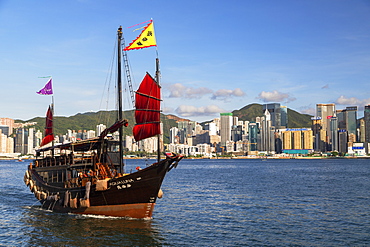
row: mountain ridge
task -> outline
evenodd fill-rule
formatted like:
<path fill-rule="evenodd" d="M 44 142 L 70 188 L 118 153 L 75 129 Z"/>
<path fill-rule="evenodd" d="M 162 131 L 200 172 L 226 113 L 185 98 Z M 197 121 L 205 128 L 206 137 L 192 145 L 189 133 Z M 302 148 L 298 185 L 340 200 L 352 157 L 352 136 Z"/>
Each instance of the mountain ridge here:
<path fill-rule="evenodd" d="M 77 131 L 82 130 L 96 130 L 96 126 L 99 124 L 104 124 L 108 127 L 114 123 L 116 119 L 116 111 L 112 110 L 113 111 L 104 111 L 80 113 L 68 117 L 60 116 L 54 116 L 54 133 L 57 135 L 64 135 L 68 129 Z M 255 121 L 256 117 L 263 116 L 262 104 L 253 103 L 236 110 L 232 111 L 233 115 L 238 117 L 242 121 Z M 306 127 L 311 126 L 311 116 L 307 114 L 302 114 L 288 108 L 288 127 L 293 128 Z M 193 120 L 186 119 L 170 114 L 166 115 L 161 113 L 161 119 L 163 123 L 164 135 L 165 139 L 169 140 L 169 129 L 172 127 L 177 127 L 177 121 L 191 121 Z M 123 111 L 123 117 L 129 121 L 129 128 L 124 128 L 124 134 L 128 135 L 132 134 L 131 128 L 135 122 L 134 119 L 134 110 Z M 14 120 L 19 123 L 30 122 L 38 122 L 34 127 L 38 130 L 43 131 L 45 123 L 45 117 L 36 117 L 26 121 L 20 120 Z M 205 123 L 213 120 L 202 122 Z"/>

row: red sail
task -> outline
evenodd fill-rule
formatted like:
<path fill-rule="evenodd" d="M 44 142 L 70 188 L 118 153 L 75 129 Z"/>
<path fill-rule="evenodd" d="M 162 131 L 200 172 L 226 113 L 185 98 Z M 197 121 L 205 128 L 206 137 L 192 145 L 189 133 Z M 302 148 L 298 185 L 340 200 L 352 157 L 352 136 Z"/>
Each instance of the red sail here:
<path fill-rule="evenodd" d="M 136 108 L 135 114 L 136 124 L 133 129 L 134 138 L 137 141 L 154 136 L 160 134 L 160 106 L 161 96 L 160 87 L 152 77 L 147 73 L 141 83 L 139 88 L 136 92 L 135 106 Z"/>
<path fill-rule="evenodd" d="M 41 146 L 43 146 L 53 141 L 54 140 L 53 129 L 53 115 L 51 107 L 49 106 L 46 116 L 45 132 L 45 136 L 42 141 L 40 145 Z"/>

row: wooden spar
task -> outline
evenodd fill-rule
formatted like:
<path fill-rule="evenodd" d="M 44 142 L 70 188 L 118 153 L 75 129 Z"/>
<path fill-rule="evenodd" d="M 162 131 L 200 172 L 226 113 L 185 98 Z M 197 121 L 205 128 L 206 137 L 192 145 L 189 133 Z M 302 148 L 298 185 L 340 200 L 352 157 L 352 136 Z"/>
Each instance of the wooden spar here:
<path fill-rule="evenodd" d="M 160 85 L 160 79 L 159 81 L 160 77 L 159 64 L 159 59 L 157 56 L 156 61 L 156 80 L 158 85 Z M 157 137 L 157 162 L 161 161 L 160 160 L 160 134 L 158 134 Z"/>
<path fill-rule="evenodd" d="M 118 72 L 117 78 L 118 104 L 118 117 L 117 121 L 122 120 L 122 88 L 121 67 L 121 48 L 122 30 L 122 26 L 120 26 L 117 33 L 118 38 L 117 47 L 117 56 L 118 54 L 117 63 L 117 74 Z M 120 172 L 124 174 L 123 163 L 123 128 L 122 125 L 119 129 L 119 162 Z"/>

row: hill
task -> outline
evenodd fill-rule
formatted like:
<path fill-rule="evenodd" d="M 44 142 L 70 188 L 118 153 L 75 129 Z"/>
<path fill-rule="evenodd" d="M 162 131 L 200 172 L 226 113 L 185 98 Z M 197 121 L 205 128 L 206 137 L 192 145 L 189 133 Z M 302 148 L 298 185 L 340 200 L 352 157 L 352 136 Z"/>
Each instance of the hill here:
<path fill-rule="evenodd" d="M 63 135 L 67 133 L 68 129 L 73 130 L 96 130 L 96 126 L 99 124 L 104 124 L 108 127 L 112 125 L 116 120 L 117 111 L 100 111 L 96 112 L 80 113 L 70 117 L 66 117 L 54 116 L 54 131 L 55 135 Z M 135 123 L 134 116 L 134 110 L 128 111 L 123 111 L 123 118 L 127 119 L 130 125 L 126 128 L 123 128 L 125 135 L 132 135 L 132 127 Z M 163 125 L 164 130 L 170 129 L 172 127 L 177 126 L 176 121 L 173 117 L 162 114 L 161 118 Z M 26 121 L 16 120 L 16 122 L 38 122 L 35 126 L 36 130 L 44 131 L 45 121 L 44 117 L 37 117 Z M 164 140 L 166 143 L 169 139 L 169 135 L 168 131 L 164 131 Z"/>
<path fill-rule="evenodd" d="M 258 104 L 254 103 L 256 104 L 251 104 L 244 107 L 238 110 L 236 110 L 232 111 L 233 115 L 238 117 L 240 120 L 245 121 L 255 121 L 257 116 L 258 117 L 264 116 L 263 115 L 263 109 L 261 104 Z M 306 114 L 302 114 L 288 108 L 288 128 L 297 128 L 308 127 L 312 125 L 311 116 Z"/>
<path fill-rule="evenodd" d="M 96 126 L 99 124 L 104 124 L 108 127 L 114 123 L 116 119 L 116 111 L 101 111 L 97 112 L 80 113 L 69 117 L 62 117 L 58 116 L 54 117 L 54 133 L 57 135 L 64 135 L 69 130 L 96 130 Z M 260 104 L 250 104 L 238 110 L 232 111 L 233 115 L 239 117 L 240 120 L 245 121 L 255 121 L 256 117 L 263 116 L 262 105 Z M 288 108 L 288 128 L 294 128 L 307 127 L 311 126 L 311 116 L 306 114 L 301 114 Z M 167 144 L 169 140 L 169 129 L 172 127 L 177 127 L 177 121 L 190 121 L 192 120 L 185 119 L 172 115 L 166 115 L 162 114 L 161 119 L 163 123 L 164 135 L 164 140 Z M 129 127 L 124 129 L 124 134 L 128 135 L 132 135 L 132 131 L 131 127 L 135 124 L 133 109 L 128 111 L 124 111 L 123 116 L 129 123 Z M 45 119 L 44 117 L 37 117 L 26 121 L 16 120 L 16 122 L 38 122 L 35 126 L 36 130 L 44 131 Z M 201 124 L 207 123 L 205 122 Z"/>

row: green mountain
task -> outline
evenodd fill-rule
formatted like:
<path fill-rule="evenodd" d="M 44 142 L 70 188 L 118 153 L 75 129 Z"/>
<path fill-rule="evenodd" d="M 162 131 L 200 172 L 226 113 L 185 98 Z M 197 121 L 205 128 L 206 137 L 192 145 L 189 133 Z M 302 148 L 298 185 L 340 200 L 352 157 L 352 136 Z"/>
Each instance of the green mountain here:
<path fill-rule="evenodd" d="M 244 107 L 238 110 L 236 110 L 232 111 L 233 115 L 238 117 L 241 121 L 255 121 L 256 117 L 260 117 L 263 116 L 263 109 L 261 104 L 258 104 L 254 103 L 256 104 L 251 104 Z M 295 128 L 310 127 L 312 124 L 311 118 L 312 116 L 306 114 L 302 114 L 288 108 L 288 128 Z"/>
<path fill-rule="evenodd" d="M 80 113 L 69 117 L 62 117 L 54 116 L 54 131 L 55 135 L 63 135 L 67 133 L 68 129 L 77 131 L 82 130 L 96 130 L 96 126 L 100 124 L 105 124 L 108 128 L 116 121 L 117 117 L 117 111 L 101 111 L 97 112 Z M 132 135 L 132 127 L 135 123 L 134 116 L 134 110 L 128 111 L 123 111 L 123 118 L 128 120 L 129 124 L 128 128 L 123 128 L 124 134 L 128 135 Z M 161 119 L 163 123 L 163 129 L 166 130 L 172 127 L 177 126 L 176 121 L 172 117 L 168 117 L 162 114 Z M 16 122 L 38 122 L 35 126 L 36 130 L 44 131 L 45 122 L 45 118 L 37 117 L 26 121 L 16 120 Z M 164 131 L 164 138 L 165 144 L 169 139 L 169 135 L 168 131 Z"/>
<path fill-rule="evenodd" d="M 108 127 L 112 125 L 116 120 L 117 111 L 100 111 L 96 112 L 81 113 L 68 117 L 54 117 L 54 133 L 57 135 L 62 135 L 66 134 L 68 129 L 77 131 L 82 130 L 96 130 L 96 126 L 99 124 L 104 124 Z M 241 121 L 255 121 L 256 117 L 263 116 L 262 104 L 251 104 L 232 112 L 234 116 L 238 116 Z M 311 116 L 306 114 L 301 114 L 288 108 L 288 128 L 298 128 L 311 126 Z M 164 137 L 164 142 L 169 143 L 169 129 L 172 127 L 177 127 L 177 121 L 190 121 L 190 120 L 177 117 L 173 115 L 166 115 L 162 114 L 161 119 L 163 123 Z M 128 120 L 129 124 L 128 128 L 124 128 L 124 134 L 128 135 L 132 135 L 132 127 L 135 123 L 134 116 L 134 110 L 124 111 L 123 117 Z M 16 122 L 38 122 L 35 126 L 36 130 L 44 131 L 45 121 L 45 117 L 37 117 L 26 121 L 16 120 Z M 205 122 L 201 124 L 207 123 Z"/>

